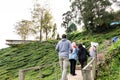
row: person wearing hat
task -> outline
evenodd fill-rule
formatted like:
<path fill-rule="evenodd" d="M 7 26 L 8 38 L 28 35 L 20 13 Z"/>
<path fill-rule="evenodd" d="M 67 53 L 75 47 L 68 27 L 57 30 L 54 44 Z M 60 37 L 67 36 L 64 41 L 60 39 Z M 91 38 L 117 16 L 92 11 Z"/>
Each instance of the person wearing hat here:
<path fill-rule="evenodd" d="M 78 58 L 77 56 L 78 50 L 75 42 L 72 42 L 72 53 L 69 54 L 70 67 L 70 74 L 74 76 L 75 75 L 77 74 L 75 74 L 76 62 Z"/>

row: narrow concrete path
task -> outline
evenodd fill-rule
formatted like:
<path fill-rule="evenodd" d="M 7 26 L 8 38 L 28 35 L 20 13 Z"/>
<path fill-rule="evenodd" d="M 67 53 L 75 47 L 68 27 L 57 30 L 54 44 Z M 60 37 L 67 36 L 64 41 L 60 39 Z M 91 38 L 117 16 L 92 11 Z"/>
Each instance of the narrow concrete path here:
<path fill-rule="evenodd" d="M 81 70 L 76 70 L 76 74 L 77 75 L 73 76 L 70 74 L 67 75 L 68 79 L 69 80 L 83 80 L 82 74 Z"/>

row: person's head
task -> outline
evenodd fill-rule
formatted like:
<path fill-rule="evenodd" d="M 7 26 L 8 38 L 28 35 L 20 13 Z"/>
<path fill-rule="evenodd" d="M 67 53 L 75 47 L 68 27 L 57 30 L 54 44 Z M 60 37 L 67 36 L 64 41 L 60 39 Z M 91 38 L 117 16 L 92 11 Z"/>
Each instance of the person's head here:
<path fill-rule="evenodd" d="M 93 43 L 92 45 L 91 43 L 91 47 L 94 47 Z"/>
<path fill-rule="evenodd" d="M 72 48 L 77 48 L 76 43 L 74 42 L 72 42 Z"/>
<path fill-rule="evenodd" d="M 79 50 L 80 49 L 84 48 L 83 47 L 81 43 L 78 45 Z"/>
<path fill-rule="evenodd" d="M 94 45 L 91 41 L 91 47 L 94 47 Z"/>
<path fill-rule="evenodd" d="M 63 33 L 62 38 L 66 38 L 66 34 L 64 34 Z"/>

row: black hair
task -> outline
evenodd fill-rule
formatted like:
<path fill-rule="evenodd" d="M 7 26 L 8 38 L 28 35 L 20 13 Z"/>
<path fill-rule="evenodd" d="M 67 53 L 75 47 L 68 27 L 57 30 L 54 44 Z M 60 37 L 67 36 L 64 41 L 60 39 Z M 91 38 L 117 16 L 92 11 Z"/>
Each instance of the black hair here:
<path fill-rule="evenodd" d="M 79 49 L 83 48 L 82 44 L 80 43 L 78 46 Z"/>
<path fill-rule="evenodd" d="M 66 38 L 66 34 L 64 34 L 63 33 L 62 38 Z"/>

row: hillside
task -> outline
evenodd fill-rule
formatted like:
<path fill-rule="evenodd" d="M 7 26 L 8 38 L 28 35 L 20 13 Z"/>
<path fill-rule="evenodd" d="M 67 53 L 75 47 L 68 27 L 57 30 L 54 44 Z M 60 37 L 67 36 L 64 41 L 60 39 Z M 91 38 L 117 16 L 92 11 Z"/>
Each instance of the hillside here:
<path fill-rule="evenodd" d="M 104 63 L 100 64 L 98 67 L 97 80 L 120 80 L 120 40 L 110 46 L 106 52 L 105 59 Z"/>
<path fill-rule="evenodd" d="M 18 47 L 10 47 L 5 49 L 1 49 L 0 52 L 0 80 L 18 80 L 19 69 L 23 69 L 35 66 L 38 66 L 46 64 L 50 64 L 58 61 L 58 57 L 56 52 L 55 51 L 55 45 L 56 41 L 49 41 L 45 42 L 41 42 L 43 43 L 38 42 L 32 43 L 26 45 L 22 45 Z M 40 77 L 39 76 L 36 78 L 33 77 L 36 76 L 40 73 L 37 70 L 38 74 L 34 73 L 34 76 L 31 77 L 32 73 L 30 72 L 29 76 L 26 76 L 26 80 L 30 79 L 31 78 L 35 79 L 36 80 Z M 51 74 L 52 69 L 51 71 L 49 71 Z M 48 72 L 47 74 L 49 74 Z"/>
<path fill-rule="evenodd" d="M 37 66 L 54 63 L 54 62 L 58 62 L 58 58 L 57 53 L 55 50 L 55 46 L 58 41 L 54 40 L 49 40 L 51 41 L 47 41 L 40 43 L 41 42 L 36 42 L 30 43 L 26 45 L 22 45 L 18 47 L 11 47 L 3 49 L 0 50 L 0 80 L 18 80 L 18 76 L 20 68 L 21 69 L 23 69 L 31 67 Z M 90 46 L 90 42 L 92 41 L 100 43 L 99 50 L 102 50 L 104 48 L 105 44 L 104 45 L 105 40 L 109 39 L 110 40 L 115 36 L 119 36 L 120 34 L 120 28 L 116 28 L 106 32 L 97 34 L 89 34 L 85 32 L 82 33 L 76 32 L 72 34 L 68 34 L 68 38 L 72 41 L 76 41 L 78 45 L 80 42 L 84 43 L 87 48 L 87 50 Z M 119 57 L 111 57 L 105 59 L 109 61 L 107 61 L 106 60 L 104 64 L 101 65 L 106 65 L 106 66 L 108 65 L 112 67 L 111 70 L 115 70 L 115 69 L 119 71 L 120 72 L 120 70 L 119 66 L 115 66 L 119 64 L 120 63 L 116 63 L 114 64 L 115 61 L 119 61 L 120 57 L 120 54 L 117 54 L 120 52 L 119 50 L 120 46 L 117 44 L 120 44 L 120 43 L 116 43 L 116 46 L 113 47 L 113 44 L 110 49 L 109 51 L 108 49 L 108 54 L 111 54 L 106 56 L 114 55 Z M 55 80 L 55 71 L 53 66 L 47 66 L 47 67 L 43 69 L 43 76 L 44 80 Z M 34 70 L 36 71 L 29 71 L 25 76 L 25 80 L 38 80 L 40 76 L 39 77 L 40 71 L 38 70 Z M 100 70 L 100 75 L 98 75 L 98 80 L 108 80 L 107 78 L 111 75 L 106 75 L 107 69 L 103 67 L 98 69 Z M 115 76 L 115 79 L 108 79 L 111 80 L 119 80 L 120 78 L 116 79 L 117 76 Z M 105 74 L 106 76 L 106 78 L 102 79 Z M 61 70 L 58 70 L 58 74 L 59 72 Z M 111 74 L 115 75 L 114 73 Z M 59 67 L 59 65 L 56 66 Z M 119 73 L 117 72 L 119 75 L 120 73 Z"/>

